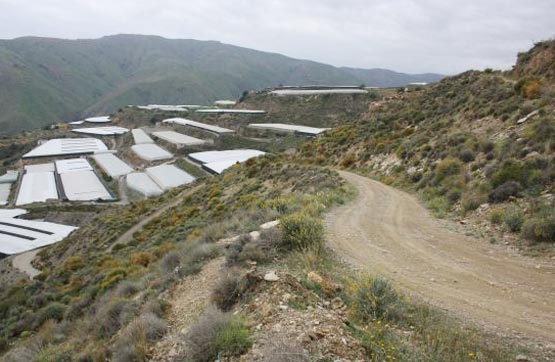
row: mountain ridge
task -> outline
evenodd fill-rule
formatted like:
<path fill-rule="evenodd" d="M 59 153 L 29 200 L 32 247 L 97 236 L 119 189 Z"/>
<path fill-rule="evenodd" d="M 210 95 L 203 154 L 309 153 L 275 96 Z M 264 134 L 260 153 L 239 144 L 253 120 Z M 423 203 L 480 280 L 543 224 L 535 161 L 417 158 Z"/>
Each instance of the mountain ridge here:
<path fill-rule="evenodd" d="M 26 37 L 0 41 L 0 107 L 4 112 L 0 115 L 1 133 L 5 134 L 41 127 L 59 121 L 68 121 L 84 116 L 113 111 L 128 104 L 161 103 L 208 103 L 220 98 L 238 98 L 243 91 L 281 85 L 326 84 L 334 85 L 399 86 L 416 81 L 438 81 L 442 75 L 412 75 L 376 69 L 363 70 L 351 68 L 341 68 L 308 60 L 299 60 L 275 53 L 264 52 L 214 41 L 203 41 L 188 39 L 168 39 L 158 36 L 121 34 L 94 39 L 69 40 L 52 38 Z"/>

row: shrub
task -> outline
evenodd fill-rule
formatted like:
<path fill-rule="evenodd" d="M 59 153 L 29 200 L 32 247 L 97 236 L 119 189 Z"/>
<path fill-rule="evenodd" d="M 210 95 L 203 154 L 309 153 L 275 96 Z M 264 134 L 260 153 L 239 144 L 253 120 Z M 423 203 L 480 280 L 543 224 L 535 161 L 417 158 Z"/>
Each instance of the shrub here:
<path fill-rule="evenodd" d="M 465 194 L 461 202 L 461 205 L 464 212 L 466 212 L 474 210 L 487 201 L 486 197 L 484 195 L 471 192 L 466 194 Z"/>
<path fill-rule="evenodd" d="M 519 182 L 513 181 L 507 181 L 495 189 L 490 193 L 488 197 L 489 201 L 493 203 L 497 203 L 502 202 L 507 200 L 511 197 L 517 196 L 522 188 Z"/>
<path fill-rule="evenodd" d="M 280 248 L 288 250 L 308 248 L 312 245 L 321 245 L 324 240 L 324 228 L 320 220 L 302 213 L 297 213 L 283 217 L 280 221 L 280 228 L 283 234 L 282 241 L 280 245 Z"/>
<path fill-rule="evenodd" d="M 395 320 L 400 317 L 402 306 L 402 302 L 400 297 L 389 282 L 382 278 L 378 277 L 357 283 L 354 287 L 350 304 L 350 312 L 355 318 L 364 323 L 368 323 L 373 320 Z"/>
<path fill-rule="evenodd" d="M 460 152 L 459 156 L 460 160 L 466 163 L 474 161 L 475 157 L 475 155 L 473 151 L 469 149 L 464 149 Z"/>
<path fill-rule="evenodd" d="M 142 289 L 140 283 L 136 282 L 128 281 L 123 281 L 118 284 L 116 291 L 116 295 L 120 297 L 129 297 L 135 294 Z"/>
<path fill-rule="evenodd" d="M 242 277 L 239 275 L 233 273 L 237 272 L 232 271 L 221 278 L 216 285 L 212 292 L 211 297 L 212 302 L 223 311 L 227 311 L 231 309 L 236 302 L 241 298 L 248 289 L 249 285 L 247 278 Z"/>
<path fill-rule="evenodd" d="M 35 327 L 42 325 L 45 321 L 49 320 L 53 320 L 58 321 L 62 320 L 67 307 L 65 305 L 58 302 L 51 302 L 51 303 L 39 310 L 35 322 Z"/>
<path fill-rule="evenodd" d="M 187 341 L 188 349 L 185 356 L 179 356 L 184 360 L 189 360 L 195 362 L 208 362 L 216 360 L 219 357 L 227 357 L 238 356 L 246 352 L 251 347 L 250 332 L 246 327 L 244 321 L 239 317 L 224 313 L 210 307 L 189 330 L 185 337 Z"/>
<path fill-rule="evenodd" d="M 526 221 L 522 227 L 522 237 L 530 241 L 537 242 L 555 242 L 555 214 L 547 215 L 539 215 L 532 218 Z"/>
<path fill-rule="evenodd" d="M 138 361 L 146 361 L 148 354 L 148 344 L 160 338 L 166 333 L 168 326 L 166 322 L 155 315 L 151 313 L 145 313 L 130 322 L 116 342 L 113 348 L 113 353 L 112 360 L 117 362 Z"/>
<path fill-rule="evenodd" d="M 500 209 L 492 209 L 490 213 L 490 222 L 497 225 L 501 224 L 503 221 L 503 211 Z"/>
<path fill-rule="evenodd" d="M 462 166 L 461 162 L 459 160 L 451 158 L 446 158 L 437 164 L 436 169 L 436 178 L 440 181 L 449 176 L 454 175 L 460 173 Z"/>
<path fill-rule="evenodd" d="M 504 161 L 499 171 L 495 172 L 492 177 L 492 182 L 493 186 L 497 188 L 501 185 L 509 181 L 513 181 L 518 182 L 522 185 L 526 185 L 528 176 L 528 170 L 523 166 L 521 162 L 513 159 L 509 159 Z"/>
<path fill-rule="evenodd" d="M 133 317 L 136 311 L 136 307 L 134 303 L 123 299 L 115 299 L 104 303 L 100 303 L 100 309 L 95 313 L 94 324 L 94 328 L 97 336 L 103 338 L 109 338 L 114 334 L 129 320 Z"/>
<path fill-rule="evenodd" d="M 524 219 L 523 215 L 521 211 L 518 207 L 511 207 L 504 213 L 503 217 L 503 221 L 510 231 L 515 232 L 520 231 L 523 223 Z"/>

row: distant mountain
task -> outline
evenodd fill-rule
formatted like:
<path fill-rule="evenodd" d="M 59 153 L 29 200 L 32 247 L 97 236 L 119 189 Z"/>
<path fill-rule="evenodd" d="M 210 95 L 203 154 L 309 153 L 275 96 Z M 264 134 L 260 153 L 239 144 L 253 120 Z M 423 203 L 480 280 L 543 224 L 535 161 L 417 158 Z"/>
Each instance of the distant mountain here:
<path fill-rule="evenodd" d="M 253 50 L 211 41 L 183 40 L 170 40 L 155 36 L 127 35 L 116 35 L 93 40 L 69 40 L 29 37 L 0 41 L 0 134 L 44 126 L 55 121 L 67 121 L 87 115 L 113 111 L 128 104 L 163 103 L 206 103 L 222 98 L 237 98 L 245 90 L 281 85 L 327 84 L 333 85 L 401 86 L 414 81 L 432 82 L 441 79 L 439 75 L 409 75 L 380 69 L 368 70 L 335 67 L 311 61 L 293 59 L 281 55 Z"/>

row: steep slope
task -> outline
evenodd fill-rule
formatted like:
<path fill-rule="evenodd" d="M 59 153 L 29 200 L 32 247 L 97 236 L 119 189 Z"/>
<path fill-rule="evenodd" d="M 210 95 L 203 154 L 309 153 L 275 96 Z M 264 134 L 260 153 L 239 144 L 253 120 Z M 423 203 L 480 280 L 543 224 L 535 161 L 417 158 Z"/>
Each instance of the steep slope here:
<path fill-rule="evenodd" d="M 545 55 L 553 48 L 553 42 L 536 46 L 531 52 L 519 55 L 519 61 L 513 72 L 468 72 L 444 80 L 419 92 L 405 93 L 402 98 L 377 102 L 355 121 L 346 123 L 305 145 L 301 151 L 301 159 L 322 164 L 333 164 L 378 177 L 384 182 L 419 192 L 430 208 L 440 215 L 450 214 L 462 219 L 473 219 L 482 226 L 481 232 L 498 231 L 491 235 L 493 243 L 501 240 L 545 248 L 555 241 L 554 191 L 555 187 L 555 132 L 554 83 L 551 79 L 552 59 Z"/>
<path fill-rule="evenodd" d="M 309 61 L 292 59 L 281 55 L 257 51 L 210 41 L 182 40 L 171 40 L 153 36 L 117 35 L 94 40 L 65 40 L 28 37 L 11 40 L 0 40 L 0 106 L 3 111 L 0 118 L 4 133 L 46 125 L 58 119 L 69 120 L 79 116 L 101 112 L 110 112 L 128 104 L 161 103 L 205 103 L 220 98 L 238 98 L 242 91 L 280 85 L 321 84 L 342 85 L 346 84 L 387 85 L 403 85 L 414 80 L 412 76 L 384 71 L 373 71 L 375 82 L 362 72 L 360 77 L 354 73 L 327 65 Z M 438 78 L 424 76 L 425 81 L 433 81 Z"/>

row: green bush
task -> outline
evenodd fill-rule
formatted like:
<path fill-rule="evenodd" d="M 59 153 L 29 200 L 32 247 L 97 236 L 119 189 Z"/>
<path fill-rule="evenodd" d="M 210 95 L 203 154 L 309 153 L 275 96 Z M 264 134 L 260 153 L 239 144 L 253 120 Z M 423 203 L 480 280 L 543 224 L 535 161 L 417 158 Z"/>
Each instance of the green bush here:
<path fill-rule="evenodd" d="M 497 225 L 501 224 L 503 221 L 503 211 L 500 209 L 492 209 L 490 213 L 490 222 Z"/>
<path fill-rule="evenodd" d="M 462 168 L 462 164 L 459 160 L 452 158 L 446 158 L 437 164 L 435 172 L 437 179 L 441 181 L 448 176 L 459 174 Z"/>
<path fill-rule="evenodd" d="M 524 221 L 524 217 L 522 211 L 517 207 L 513 206 L 506 211 L 503 215 L 503 221 L 510 231 L 515 232 L 520 231 Z"/>
<path fill-rule="evenodd" d="M 186 337 L 188 348 L 184 356 L 179 356 L 180 360 L 184 360 L 196 362 L 208 362 L 216 360 L 219 357 L 229 357 L 238 356 L 246 352 L 251 347 L 250 332 L 241 318 L 209 308 L 189 330 Z"/>
<path fill-rule="evenodd" d="M 324 228 L 322 223 L 320 220 L 302 213 L 297 213 L 283 217 L 280 221 L 280 228 L 283 234 L 280 246 L 283 249 L 289 250 L 298 249 L 304 249 L 314 245 L 319 245 L 323 244 L 324 238 Z"/>
<path fill-rule="evenodd" d="M 528 240 L 535 242 L 555 242 L 555 214 L 547 215 L 539 215 L 527 220 L 522 227 L 522 237 Z"/>
<path fill-rule="evenodd" d="M 519 183 L 522 185 L 527 185 L 527 182 L 529 171 L 521 162 L 513 159 L 509 159 L 504 161 L 500 168 L 497 172 L 493 174 L 492 179 L 492 183 L 494 187 L 498 187 L 510 181 L 514 181 Z"/>
<path fill-rule="evenodd" d="M 403 304 L 400 296 L 394 289 L 390 282 L 380 277 L 365 280 L 355 284 L 353 287 L 350 303 L 350 311 L 353 317 L 364 323 L 368 323 L 373 320 L 397 320 L 401 315 Z"/>
<path fill-rule="evenodd" d="M 58 302 L 53 302 L 39 310 L 35 322 L 35 327 L 42 325 L 45 321 L 49 320 L 53 320 L 58 321 L 62 320 L 67 307 L 65 305 Z"/>

